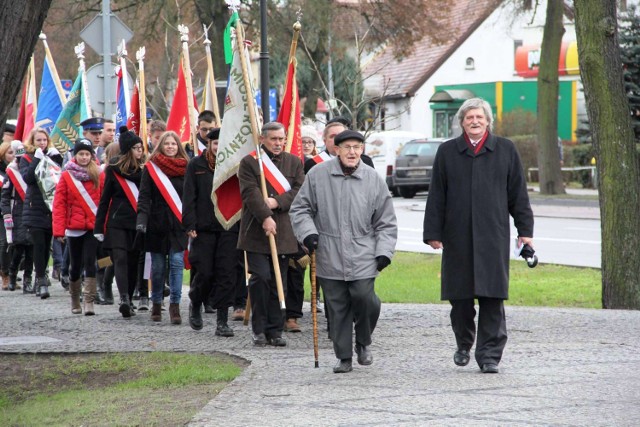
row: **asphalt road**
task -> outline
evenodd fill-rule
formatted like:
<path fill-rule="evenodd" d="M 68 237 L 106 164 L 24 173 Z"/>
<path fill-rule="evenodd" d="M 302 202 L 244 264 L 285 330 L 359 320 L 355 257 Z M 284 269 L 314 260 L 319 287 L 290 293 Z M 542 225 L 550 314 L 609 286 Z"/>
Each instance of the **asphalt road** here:
<path fill-rule="evenodd" d="M 601 268 L 601 241 L 600 224 L 597 201 L 593 200 L 567 199 L 544 199 L 532 198 L 532 208 L 535 216 L 534 245 L 540 263 L 546 263 Z M 422 242 L 423 221 L 426 202 L 426 192 L 411 199 L 393 198 L 399 227 L 397 250 L 428 253 L 438 253 Z M 512 248 L 517 233 L 512 221 Z M 512 258 L 516 258 L 512 253 Z"/>

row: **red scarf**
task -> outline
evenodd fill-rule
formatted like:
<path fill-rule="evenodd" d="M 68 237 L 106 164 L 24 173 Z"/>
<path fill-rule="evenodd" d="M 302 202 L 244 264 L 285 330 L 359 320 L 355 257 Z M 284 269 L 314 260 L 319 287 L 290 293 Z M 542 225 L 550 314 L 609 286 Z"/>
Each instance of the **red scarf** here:
<path fill-rule="evenodd" d="M 173 157 L 168 157 L 162 154 L 163 153 L 159 153 L 151 159 L 168 177 L 184 176 L 186 171 L 186 167 L 188 162 L 186 159 Z"/>
<path fill-rule="evenodd" d="M 482 138 L 478 142 L 475 147 L 473 145 L 468 135 L 464 131 L 463 133 L 465 140 L 470 148 L 474 151 L 474 154 L 478 154 L 485 142 L 488 137 L 489 133 L 487 129 Z"/>

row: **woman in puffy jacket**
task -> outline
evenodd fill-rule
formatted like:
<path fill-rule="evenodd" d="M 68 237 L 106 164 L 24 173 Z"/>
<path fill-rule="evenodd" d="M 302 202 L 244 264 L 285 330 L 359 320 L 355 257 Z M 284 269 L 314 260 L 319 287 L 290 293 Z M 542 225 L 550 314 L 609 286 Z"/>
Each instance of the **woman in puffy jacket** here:
<path fill-rule="evenodd" d="M 119 146 L 121 155 L 112 160 L 105 170 L 104 186 L 98 209 L 94 231 L 95 236 L 99 241 L 103 241 L 103 249 L 110 251 L 117 285 L 120 296 L 119 310 L 124 318 L 129 318 L 135 314 L 132 309 L 131 299 L 136 285 L 139 251 L 135 244 L 136 230 L 137 195 L 140 184 L 144 159 L 142 140 L 136 135 L 123 126 L 120 130 Z"/>
<path fill-rule="evenodd" d="M 19 168 L 27 187 L 23 212 L 23 223 L 27 227 L 33 247 L 33 254 L 36 277 L 35 285 L 36 293 L 43 300 L 50 296 L 48 288 L 50 282 L 45 272 L 49 261 L 52 236 L 52 220 L 51 211 L 45 201 L 37 181 L 35 170 L 45 155 L 60 167 L 62 163 L 62 156 L 52 144 L 48 133 L 42 128 L 34 128 L 25 144 L 26 154 L 21 158 Z"/>
<path fill-rule="evenodd" d="M 8 165 L 6 169 L 7 177 L 2 188 L 2 194 L 0 200 L 0 208 L 3 216 L 6 229 L 10 232 L 12 243 L 11 258 L 9 266 L 9 275 L 10 287 L 17 287 L 17 275 L 20 263 L 24 256 L 23 294 L 34 293 L 32 282 L 33 260 L 33 246 L 29 238 L 26 228 L 23 223 L 23 209 L 27 186 L 23 179 L 18 166 L 20 160 L 25 153 L 24 147 L 21 141 L 15 140 L 11 144 L 16 159 Z"/>
<path fill-rule="evenodd" d="M 181 200 L 188 157 L 177 133 L 169 131 L 164 133 L 145 166 L 141 182 L 137 221 L 137 230 L 145 234 L 145 251 L 150 252 L 152 261 L 152 306 L 151 321 L 161 321 L 161 309 L 166 265 L 168 259 L 169 271 L 170 302 L 169 309 L 171 324 L 181 324 L 180 308 L 184 263 L 184 252 L 187 248 L 188 237 L 182 225 L 182 205 Z"/>
<path fill-rule="evenodd" d="M 80 297 L 82 286 L 82 272 L 86 273 L 83 299 L 85 315 L 94 315 L 94 303 L 96 292 L 96 257 L 98 242 L 93 234 L 95 222 L 102 186 L 100 169 L 95 162 L 95 154 L 91 142 L 87 139 L 82 138 L 76 142 L 73 151 L 73 157 L 67 164 L 56 187 L 53 208 L 53 236 L 60 241 L 66 240 L 69 248 L 70 266 L 69 276 L 70 280 L 69 290 L 71 297 L 72 314 L 81 314 Z"/>

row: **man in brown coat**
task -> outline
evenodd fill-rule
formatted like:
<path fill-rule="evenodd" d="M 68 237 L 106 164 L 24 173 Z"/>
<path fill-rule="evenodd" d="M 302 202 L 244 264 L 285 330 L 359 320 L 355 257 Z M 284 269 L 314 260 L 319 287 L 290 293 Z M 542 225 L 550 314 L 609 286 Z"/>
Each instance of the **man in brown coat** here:
<path fill-rule="evenodd" d="M 251 300 L 253 340 L 255 345 L 286 346 L 286 341 L 282 337 L 284 318 L 279 305 L 268 235 L 274 235 L 275 237 L 283 286 L 286 292 L 286 277 L 289 255 L 297 253 L 298 247 L 289 218 L 289 209 L 304 180 L 303 166 L 300 159 L 284 151 L 286 138 L 284 126 L 276 121 L 263 125 L 260 139 L 264 168 L 269 170 L 266 181 L 268 197 L 264 198 L 261 188 L 260 167 L 254 155 L 247 155 L 240 163 L 238 175 L 243 205 L 238 244 L 238 248 L 247 252 L 248 269 L 251 276 L 249 283 L 249 295 Z"/>

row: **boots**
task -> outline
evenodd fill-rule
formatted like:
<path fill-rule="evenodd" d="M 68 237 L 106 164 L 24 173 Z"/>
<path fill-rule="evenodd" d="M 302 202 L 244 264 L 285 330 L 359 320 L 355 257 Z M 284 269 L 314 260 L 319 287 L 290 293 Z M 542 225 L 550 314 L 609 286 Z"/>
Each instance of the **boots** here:
<path fill-rule="evenodd" d="M 69 291 L 71 298 L 71 305 L 72 309 L 71 310 L 72 314 L 82 314 L 82 310 L 80 302 L 80 296 L 82 289 L 82 285 L 80 279 L 69 283 Z"/>
<path fill-rule="evenodd" d="M 180 325 L 182 320 L 180 313 L 179 304 L 175 303 L 170 303 L 169 307 L 169 311 L 171 324 Z"/>
<path fill-rule="evenodd" d="M 97 291 L 97 285 L 95 277 L 85 277 L 84 296 L 84 312 L 85 316 L 95 315 L 94 307 L 94 303 Z"/>
<path fill-rule="evenodd" d="M 196 303 L 192 301 L 189 307 L 189 323 L 192 329 L 196 330 L 200 330 L 203 328 L 202 309 L 202 303 Z"/>
<path fill-rule="evenodd" d="M 217 327 L 215 333 L 216 336 L 230 337 L 234 337 L 234 332 L 228 325 L 228 308 L 220 309 L 219 307 L 216 311 L 217 321 Z"/>
<path fill-rule="evenodd" d="M 69 276 L 67 275 L 62 275 L 60 281 L 61 285 L 65 290 L 69 289 L 70 282 L 69 280 Z"/>
<path fill-rule="evenodd" d="M 161 303 L 152 302 L 152 309 L 150 319 L 155 322 L 160 322 L 162 317 L 161 313 L 162 309 Z"/>
<path fill-rule="evenodd" d="M 33 294 L 34 290 L 32 282 L 32 277 L 30 276 L 23 276 L 23 294 Z"/>
<path fill-rule="evenodd" d="M 105 268 L 103 285 L 104 291 L 104 295 L 105 305 L 113 305 L 114 301 L 112 287 L 114 276 L 114 271 L 112 266 Z"/>
<path fill-rule="evenodd" d="M 97 271 L 96 276 L 97 292 L 96 299 L 95 303 L 98 305 L 106 305 L 105 301 L 104 282 L 104 269 L 101 269 Z"/>
<path fill-rule="evenodd" d="M 50 297 L 50 294 L 48 288 L 48 284 L 47 277 L 45 276 L 43 277 L 36 277 L 36 296 L 40 296 L 41 299 L 46 299 Z"/>
<path fill-rule="evenodd" d="M 10 273 L 8 277 L 9 277 L 9 283 L 8 287 L 10 291 L 15 291 L 17 287 L 17 273 L 13 272 L 15 273 Z"/>
<path fill-rule="evenodd" d="M 2 283 L 2 290 L 9 290 L 9 275 L 3 272 L 1 273 Z"/>
<path fill-rule="evenodd" d="M 127 318 L 127 319 L 131 317 L 131 303 L 128 294 L 124 293 L 125 294 L 121 294 L 121 298 L 119 308 L 119 312 L 122 314 L 123 318 Z"/>

